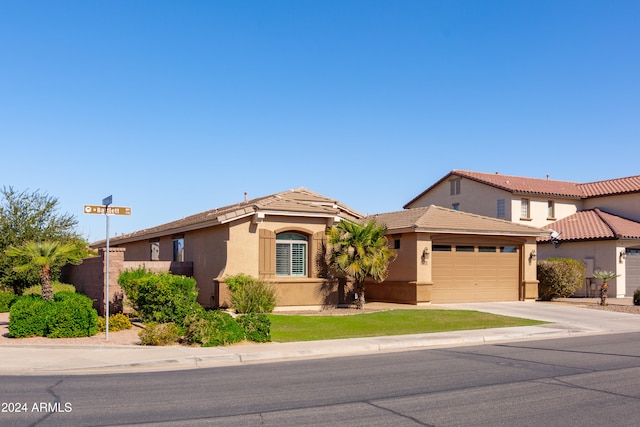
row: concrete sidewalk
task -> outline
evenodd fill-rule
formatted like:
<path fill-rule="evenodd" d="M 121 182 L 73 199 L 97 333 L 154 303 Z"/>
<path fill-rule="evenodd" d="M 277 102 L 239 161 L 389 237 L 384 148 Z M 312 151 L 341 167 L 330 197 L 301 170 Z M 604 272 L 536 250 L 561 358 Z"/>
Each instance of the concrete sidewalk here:
<path fill-rule="evenodd" d="M 509 316 L 540 320 L 550 322 L 546 325 L 413 335 L 287 343 L 251 344 L 209 348 L 176 346 L 160 347 L 98 345 L 0 345 L 0 374 L 22 375 L 75 374 L 153 371 L 239 365 L 249 363 L 268 362 L 367 354 L 416 349 L 451 347 L 465 345 L 575 336 L 589 334 L 633 332 L 640 331 L 640 315 L 580 308 L 567 304 L 535 302 L 505 302 L 492 303 L 455 304 L 429 307 L 475 310 Z"/>

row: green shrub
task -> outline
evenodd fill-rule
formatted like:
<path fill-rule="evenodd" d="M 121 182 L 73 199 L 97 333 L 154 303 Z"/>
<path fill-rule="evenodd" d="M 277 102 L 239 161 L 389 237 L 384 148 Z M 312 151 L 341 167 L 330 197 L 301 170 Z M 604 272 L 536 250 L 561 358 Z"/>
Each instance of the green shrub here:
<path fill-rule="evenodd" d="M 9 329 L 9 336 L 19 338 L 35 336 L 47 336 L 50 315 L 55 309 L 53 301 L 44 301 L 41 296 L 33 295 L 19 296 L 12 305 L 10 310 Z"/>
<path fill-rule="evenodd" d="M 637 306 L 640 306 L 640 288 L 639 288 L 635 290 L 633 296 L 633 304 Z"/>
<path fill-rule="evenodd" d="M 186 316 L 196 314 L 202 308 L 196 301 L 198 292 L 195 280 L 191 278 L 164 273 L 151 273 L 146 271 L 142 269 L 132 270 L 121 274 L 118 280 L 133 308 L 143 322 L 166 323 L 175 323 L 182 327 Z"/>
<path fill-rule="evenodd" d="M 92 306 L 92 300 L 85 295 L 62 291 L 54 295 L 54 301 L 44 301 L 40 295 L 27 295 L 19 297 L 12 306 L 10 311 L 9 332 L 10 336 L 17 338 L 35 336 L 42 336 L 52 338 L 90 336 L 97 334 L 97 313 Z"/>
<path fill-rule="evenodd" d="M 62 290 L 54 295 L 54 309 L 49 319 L 48 332 L 46 336 L 52 338 L 94 336 L 98 331 L 98 316 L 96 311 L 93 307 L 93 301 L 85 295 Z"/>
<path fill-rule="evenodd" d="M 240 316 L 235 319 L 238 324 L 243 328 L 246 339 L 255 342 L 271 342 L 270 327 L 270 321 L 267 315 L 263 314 L 248 314 L 246 315 Z"/>
<path fill-rule="evenodd" d="M 70 292 L 76 292 L 75 286 L 54 281 L 52 284 L 54 294 L 65 291 Z M 28 288 L 23 291 L 23 295 L 32 295 L 30 294 L 38 295 L 42 295 L 42 285 L 35 285 Z"/>
<path fill-rule="evenodd" d="M 129 329 L 131 329 L 133 326 L 128 316 L 121 313 L 109 315 L 109 331 L 114 332 Z M 98 332 L 106 332 L 106 321 L 105 317 L 101 316 L 98 319 Z"/>
<path fill-rule="evenodd" d="M 12 292 L 0 292 L 0 312 L 9 312 L 11 306 L 16 299 L 18 297 Z"/>
<path fill-rule="evenodd" d="M 539 298 L 545 301 L 549 301 L 555 298 L 569 297 L 582 287 L 584 280 L 584 274 L 585 266 L 582 262 L 567 258 L 553 258 L 537 262 L 537 275 L 539 282 Z"/>
<path fill-rule="evenodd" d="M 234 276 L 230 276 L 224 279 L 230 289 L 231 306 L 239 313 L 268 313 L 272 312 L 276 304 L 275 290 L 271 285 L 261 280 L 245 274 L 239 274 Z"/>
<path fill-rule="evenodd" d="M 211 311 L 203 311 L 196 316 L 188 318 L 187 321 L 185 340 L 190 344 L 199 344 L 205 347 L 232 344 L 243 340 L 245 334 L 243 329 L 233 318 L 230 314 L 217 310 Z"/>
<path fill-rule="evenodd" d="M 157 346 L 174 345 L 179 343 L 182 333 L 182 331 L 180 327 L 174 323 L 168 323 L 160 324 L 153 322 L 146 324 L 144 329 L 140 331 L 138 335 L 141 341 L 141 345 Z"/>

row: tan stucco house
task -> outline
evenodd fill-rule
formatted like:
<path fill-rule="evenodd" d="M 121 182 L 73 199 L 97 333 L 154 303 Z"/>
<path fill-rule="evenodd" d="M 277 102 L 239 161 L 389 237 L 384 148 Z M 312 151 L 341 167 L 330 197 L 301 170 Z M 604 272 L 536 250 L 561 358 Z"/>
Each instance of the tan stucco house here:
<path fill-rule="evenodd" d="M 129 268 L 142 265 L 181 271 L 194 277 L 199 287 L 199 302 L 205 307 L 222 307 L 228 305 L 229 296 L 224 277 L 242 273 L 263 279 L 273 284 L 276 290 L 278 307 L 335 305 L 350 302 L 343 285 L 328 277 L 324 261 L 327 228 L 339 221 L 356 221 L 372 218 L 388 227 L 389 244 L 396 250 L 397 258 L 390 266 L 387 281 L 367 284 L 367 300 L 417 304 L 434 302 L 523 300 L 537 298 L 536 269 L 529 256 L 535 249 L 536 239 L 547 234 L 539 228 L 433 206 L 380 214 L 367 217 L 338 201 L 303 188 L 299 188 L 207 211 L 155 227 L 110 239 L 110 253 L 123 259 L 122 266 Z M 91 244 L 104 252 L 105 240 Z"/>
<path fill-rule="evenodd" d="M 593 271 L 604 270 L 616 272 L 620 276 L 609 283 L 609 296 L 616 297 L 630 296 L 640 285 L 640 176 L 635 176 L 588 183 L 581 183 L 468 171 L 453 170 L 406 204 L 404 208 L 415 208 L 432 204 L 448 207 L 453 209 L 506 220 L 515 223 L 542 227 L 548 230 L 548 235 L 539 239 L 537 258 L 566 257 L 577 259 L 585 262 L 587 279 L 583 288 L 578 294 L 589 296 L 594 293 L 598 284 L 592 278 Z"/>

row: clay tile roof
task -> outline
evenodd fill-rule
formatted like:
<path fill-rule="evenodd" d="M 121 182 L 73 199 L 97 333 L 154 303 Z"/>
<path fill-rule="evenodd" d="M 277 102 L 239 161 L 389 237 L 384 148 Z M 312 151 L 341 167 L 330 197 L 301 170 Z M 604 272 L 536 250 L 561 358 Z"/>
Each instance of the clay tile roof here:
<path fill-rule="evenodd" d="M 441 233 L 471 234 L 525 236 L 546 236 L 548 232 L 538 228 L 464 212 L 449 209 L 432 205 L 430 206 L 372 215 L 368 216 L 367 219 L 373 219 L 378 223 L 386 225 L 389 232 L 415 231 Z"/>
<path fill-rule="evenodd" d="M 636 192 L 640 192 L 640 175 L 638 176 L 634 176 L 607 180 L 582 184 L 577 184 L 585 197 L 595 197 L 616 194 L 620 194 Z"/>
<path fill-rule="evenodd" d="M 364 215 L 337 201 L 326 197 L 305 188 L 301 187 L 271 195 L 257 198 L 199 213 L 174 221 L 154 227 L 112 238 L 114 244 L 143 239 L 164 234 L 182 232 L 195 229 L 218 225 L 253 214 L 260 211 L 275 214 L 281 213 L 286 214 L 305 214 L 327 216 L 338 216 L 350 219 L 363 219 Z M 98 248 L 103 240 L 90 245 Z"/>
<path fill-rule="evenodd" d="M 455 170 L 450 173 L 456 175 L 483 183 L 512 192 L 519 193 L 576 197 L 581 197 L 582 193 L 577 183 L 564 181 L 504 175 L 496 173 L 495 174 L 467 171 Z"/>
<path fill-rule="evenodd" d="M 608 213 L 596 208 L 596 209 L 582 211 L 543 227 L 546 229 L 555 231 L 561 233 L 558 239 L 561 241 L 616 239 L 640 239 L 640 223 Z M 550 241 L 550 235 L 537 240 L 540 242 L 545 242 Z"/>

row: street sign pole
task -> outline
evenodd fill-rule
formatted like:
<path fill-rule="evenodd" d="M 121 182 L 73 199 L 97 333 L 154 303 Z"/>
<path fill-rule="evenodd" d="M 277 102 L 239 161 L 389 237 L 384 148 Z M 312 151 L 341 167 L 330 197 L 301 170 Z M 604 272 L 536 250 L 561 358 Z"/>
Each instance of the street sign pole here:
<path fill-rule="evenodd" d="M 106 300 L 105 309 L 105 340 L 108 341 L 109 337 L 109 304 L 110 300 L 109 289 L 109 272 L 110 268 L 109 259 L 109 220 L 108 207 L 112 202 L 112 197 L 111 195 L 106 198 L 102 200 L 102 205 L 103 204 L 105 208 L 106 226 L 106 249 L 105 262 L 106 266 L 105 281 L 105 302 Z"/>
<path fill-rule="evenodd" d="M 112 196 L 110 195 L 102 200 L 102 205 L 84 205 L 84 214 L 105 214 L 106 220 L 106 246 L 105 263 L 106 267 L 104 288 L 106 296 L 105 309 L 105 332 L 106 330 L 105 339 L 108 340 L 109 334 L 109 269 L 109 258 L 110 246 L 109 215 L 131 215 L 131 207 L 111 206 L 112 202 Z"/>

